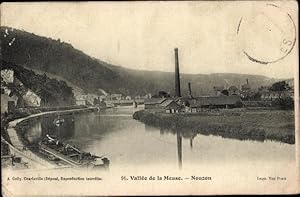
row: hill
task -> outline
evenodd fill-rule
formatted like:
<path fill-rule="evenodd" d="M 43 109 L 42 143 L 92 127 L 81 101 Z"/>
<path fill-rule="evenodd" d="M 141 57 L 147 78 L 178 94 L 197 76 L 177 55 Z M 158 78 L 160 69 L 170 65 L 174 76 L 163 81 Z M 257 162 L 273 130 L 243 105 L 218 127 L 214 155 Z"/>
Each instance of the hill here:
<path fill-rule="evenodd" d="M 74 48 L 71 44 L 49 38 L 43 37 L 30 33 L 8 27 L 1 27 L 1 37 L 2 59 L 6 61 L 14 63 L 39 72 L 56 76 L 67 81 L 74 87 L 78 87 L 82 89 L 87 93 L 99 93 L 98 89 L 102 89 L 109 93 L 121 93 L 127 95 L 143 95 L 147 93 L 155 94 L 160 90 L 164 90 L 173 94 L 174 92 L 174 73 L 170 72 L 148 71 L 133 70 L 118 66 L 112 65 L 97 59 L 91 57 L 79 50 Z M 233 85 L 238 86 L 245 83 L 247 78 L 253 88 L 257 88 L 263 85 L 269 85 L 279 80 L 269 78 L 264 76 L 236 74 L 181 74 L 182 95 L 187 93 L 187 83 L 192 82 L 193 95 L 211 94 L 213 91 L 213 86 Z"/>
<path fill-rule="evenodd" d="M 45 75 L 51 79 L 55 79 L 59 81 L 63 81 L 66 82 L 67 86 L 71 87 L 73 91 L 74 95 L 74 96 L 79 95 L 80 95 L 84 94 L 84 90 L 80 88 L 71 82 L 60 76 L 56 75 L 43 71 L 37 69 L 31 68 L 24 66 L 23 66 L 25 69 L 33 71 L 35 74 L 40 75 Z"/>
<path fill-rule="evenodd" d="M 21 66 L 1 60 L 1 89 L 7 89 L 9 93 L 18 97 L 18 104 L 21 108 L 25 102 L 27 106 L 36 106 L 34 101 L 38 95 L 39 99 L 40 97 L 43 106 L 66 106 L 74 104 L 74 96 L 71 88 L 63 81 L 59 81 L 55 79 L 51 79 L 45 75 L 39 75 L 32 71 L 26 69 Z M 15 79 L 11 83 L 7 83 L 2 77 L 2 71 L 13 71 L 13 76 L 10 77 Z"/>

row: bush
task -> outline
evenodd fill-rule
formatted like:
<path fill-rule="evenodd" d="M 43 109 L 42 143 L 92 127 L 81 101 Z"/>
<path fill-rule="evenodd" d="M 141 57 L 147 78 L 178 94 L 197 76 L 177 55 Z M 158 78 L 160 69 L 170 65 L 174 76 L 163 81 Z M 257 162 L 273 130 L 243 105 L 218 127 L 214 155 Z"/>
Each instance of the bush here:
<path fill-rule="evenodd" d="M 284 110 L 290 110 L 294 109 L 294 102 L 293 98 L 289 97 L 285 97 L 283 98 L 278 98 L 273 101 L 272 100 L 272 105 L 273 107 L 277 107 Z"/>

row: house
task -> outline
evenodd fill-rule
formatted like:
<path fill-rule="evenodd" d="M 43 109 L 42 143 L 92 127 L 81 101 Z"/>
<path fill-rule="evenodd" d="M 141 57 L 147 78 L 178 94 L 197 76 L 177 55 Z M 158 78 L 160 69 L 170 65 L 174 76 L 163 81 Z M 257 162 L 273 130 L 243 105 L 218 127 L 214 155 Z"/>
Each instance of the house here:
<path fill-rule="evenodd" d="M 167 99 L 165 98 L 148 98 L 150 99 L 145 99 L 144 103 L 145 105 L 145 109 L 159 109 L 161 104 Z"/>
<path fill-rule="evenodd" d="M 106 96 L 105 95 L 101 95 L 100 97 L 99 95 L 99 101 L 102 102 L 106 100 Z"/>
<path fill-rule="evenodd" d="M 122 94 L 110 94 L 112 95 L 108 95 L 106 98 L 106 100 L 122 100 Z"/>
<path fill-rule="evenodd" d="M 27 107 L 28 106 L 37 107 L 41 106 L 41 98 L 34 92 L 29 89 L 28 89 L 26 93 L 23 96 L 22 94 L 22 99 L 23 99 Z"/>
<path fill-rule="evenodd" d="M 3 81 L 8 84 L 11 83 L 15 82 L 14 81 L 14 71 L 12 70 L 7 69 L 3 69 L 2 71 L 1 69 L 1 81 Z"/>
<path fill-rule="evenodd" d="M 87 105 L 87 96 L 85 95 L 76 95 L 75 98 L 75 104 L 78 105 Z"/>
<path fill-rule="evenodd" d="M 5 112 L 7 113 L 12 112 L 15 108 L 17 104 L 18 98 L 18 97 L 14 95 L 12 96 L 6 95 L 8 94 L 1 94 L 1 114 L 5 113 Z"/>
<path fill-rule="evenodd" d="M 94 105 L 98 104 L 102 101 L 101 99 L 98 95 L 94 94 L 77 94 L 79 95 L 75 95 L 75 101 L 76 105 Z M 103 100 L 103 95 L 102 98 Z"/>
<path fill-rule="evenodd" d="M 160 104 L 160 108 L 164 109 L 166 113 L 176 113 L 180 112 L 181 106 L 173 100 L 171 99 L 167 99 Z"/>
<path fill-rule="evenodd" d="M 75 103 L 77 104 L 75 105 L 87 105 L 87 101 L 84 99 L 76 99 Z"/>
<path fill-rule="evenodd" d="M 272 100 L 272 97 L 274 96 L 272 96 L 270 91 L 263 91 L 265 92 L 261 92 L 261 100 L 267 101 L 265 100 Z"/>
<path fill-rule="evenodd" d="M 280 98 L 290 97 L 293 98 L 293 94 L 289 91 L 265 91 L 260 93 L 261 95 L 261 100 L 268 101 L 270 101 Z"/>
<path fill-rule="evenodd" d="M 143 95 L 143 99 L 152 98 L 152 95 L 149 93 L 144 96 Z"/>
<path fill-rule="evenodd" d="M 193 98 L 186 101 L 186 112 L 195 112 L 202 111 L 202 109 L 209 108 L 209 109 L 214 108 L 229 108 L 242 107 L 242 101 L 240 97 L 238 96 L 233 95 L 231 96 L 206 96 Z"/>
<path fill-rule="evenodd" d="M 175 101 L 177 100 L 165 98 L 152 98 L 150 99 L 145 99 L 145 109 L 153 109 L 157 110 L 164 111 L 167 113 L 176 113 L 180 112 L 181 106 L 180 104 Z"/>
<path fill-rule="evenodd" d="M 239 93 L 239 89 L 235 86 L 230 86 L 228 89 L 229 95 L 237 95 Z"/>
<path fill-rule="evenodd" d="M 215 93 L 215 95 L 219 95 L 224 89 L 224 86 L 214 86 L 213 89 Z"/>
<path fill-rule="evenodd" d="M 135 103 L 137 103 L 136 101 L 131 99 L 132 100 L 121 99 L 123 100 L 106 100 L 103 102 L 107 105 L 105 106 L 115 107 L 130 106 L 135 106 Z"/>

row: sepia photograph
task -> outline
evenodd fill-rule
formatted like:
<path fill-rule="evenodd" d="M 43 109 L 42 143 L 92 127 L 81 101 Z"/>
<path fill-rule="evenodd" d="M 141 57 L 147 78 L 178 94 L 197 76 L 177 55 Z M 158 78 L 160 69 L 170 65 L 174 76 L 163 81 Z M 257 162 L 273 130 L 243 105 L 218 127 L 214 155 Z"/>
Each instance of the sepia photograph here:
<path fill-rule="evenodd" d="M 286 194 L 296 194 L 300 193 L 299 138 L 299 76 L 298 1 L 237 1 L 142 1 L 110 2 L 1 2 L 1 173 L 2 196 L 55 196 L 172 195 Z"/>

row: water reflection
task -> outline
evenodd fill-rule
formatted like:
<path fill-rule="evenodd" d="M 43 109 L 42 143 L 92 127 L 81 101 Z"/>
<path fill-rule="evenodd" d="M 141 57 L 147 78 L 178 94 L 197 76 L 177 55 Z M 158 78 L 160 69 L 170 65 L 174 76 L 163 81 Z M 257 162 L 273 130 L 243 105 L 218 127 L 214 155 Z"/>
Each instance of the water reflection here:
<path fill-rule="evenodd" d="M 193 148 L 193 141 L 197 134 L 198 133 L 192 132 L 185 132 L 185 133 L 180 131 L 180 130 L 173 131 L 173 130 L 164 129 L 160 128 L 160 134 L 163 135 L 167 133 L 170 133 L 175 136 L 176 135 L 177 156 L 178 160 L 178 168 L 181 169 L 182 169 L 182 156 L 183 158 L 182 151 L 182 138 L 184 138 L 189 139 L 190 147 L 191 151 Z M 146 129 L 147 131 L 147 127 L 146 125 Z"/>
<path fill-rule="evenodd" d="M 190 139 L 190 147 L 192 151 L 193 148 L 193 140 L 195 136 L 191 138 Z"/>
<path fill-rule="evenodd" d="M 68 115 L 61 117 L 60 116 L 61 123 L 57 125 L 57 119 L 58 119 L 57 115 L 53 115 L 55 116 L 51 116 L 35 120 L 29 122 L 30 125 L 25 134 L 25 136 L 30 144 L 36 144 L 44 137 L 48 134 L 57 138 L 66 140 L 73 137 L 75 133 L 75 120 L 73 115 Z"/>
<path fill-rule="evenodd" d="M 176 135 L 177 137 L 177 143 L 178 159 L 178 166 L 180 170 L 182 167 L 182 137 L 180 132 L 178 130 Z"/>
<path fill-rule="evenodd" d="M 188 139 L 189 141 L 190 146 L 190 150 L 194 149 L 193 148 L 193 141 L 194 139 L 197 135 L 198 134 L 192 131 L 183 132 L 179 130 L 173 130 L 161 128 L 159 128 L 160 135 L 171 134 L 175 136 L 173 137 L 176 137 L 177 156 L 178 162 L 178 168 L 181 169 L 182 169 L 182 156 L 183 158 L 182 151 L 182 138 Z M 152 131 L 153 131 L 152 126 L 145 125 L 145 131 L 151 132 Z"/>
<path fill-rule="evenodd" d="M 40 121 L 34 121 L 28 129 L 26 133 L 25 132 L 25 137 L 28 141 L 31 144 L 35 142 L 39 141 L 40 137 L 41 139 L 42 133 L 42 125 Z"/>

